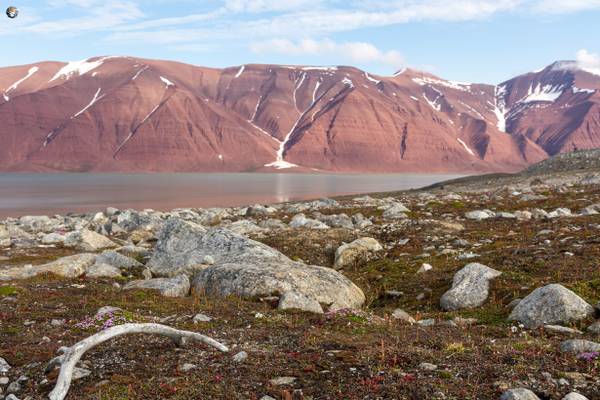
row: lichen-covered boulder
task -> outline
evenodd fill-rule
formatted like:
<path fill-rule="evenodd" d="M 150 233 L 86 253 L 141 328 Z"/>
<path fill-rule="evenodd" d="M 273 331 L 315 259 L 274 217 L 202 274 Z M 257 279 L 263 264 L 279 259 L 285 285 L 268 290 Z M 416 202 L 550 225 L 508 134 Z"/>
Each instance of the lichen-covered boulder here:
<path fill-rule="evenodd" d="M 559 284 L 551 284 L 534 290 L 534 291 L 522 300 L 513 310 L 509 317 L 510 321 L 519 321 L 528 328 L 535 328 L 544 325 L 566 324 L 567 323 L 584 319 L 590 316 L 594 313 L 594 308 L 570 290 Z"/>
<path fill-rule="evenodd" d="M 383 248 L 379 242 L 375 239 L 367 237 L 360 238 L 348 244 L 344 244 L 336 250 L 334 266 L 335 269 L 342 269 L 355 263 L 358 261 L 366 259 L 375 253 L 382 250 Z"/>
<path fill-rule="evenodd" d="M 443 295 L 440 301 L 441 307 L 446 311 L 478 307 L 482 305 L 487 300 L 489 293 L 489 281 L 501 275 L 501 272 L 478 263 L 472 263 L 467 265 L 455 274 L 453 281 L 452 288 Z"/>

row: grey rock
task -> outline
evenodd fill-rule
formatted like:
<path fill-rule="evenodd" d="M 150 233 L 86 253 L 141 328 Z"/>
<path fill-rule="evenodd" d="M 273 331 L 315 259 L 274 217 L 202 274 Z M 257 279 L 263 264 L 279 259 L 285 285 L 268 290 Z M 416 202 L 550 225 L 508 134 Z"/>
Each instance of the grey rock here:
<path fill-rule="evenodd" d="M 503 400 L 540 400 L 538 396 L 530 390 L 525 388 L 517 388 L 515 389 L 511 389 L 503 393 L 500 399 Z"/>
<path fill-rule="evenodd" d="M 410 211 L 410 210 L 401 204 L 394 204 L 394 205 L 386 209 L 382 215 L 384 219 L 389 220 L 407 219 L 409 217 L 405 214 Z"/>
<path fill-rule="evenodd" d="M 98 264 L 106 264 L 122 270 L 128 270 L 132 268 L 138 268 L 144 265 L 132 258 L 121 254 L 115 251 L 106 251 L 97 256 L 96 262 Z"/>
<path fill-rule="evenodd" d="M 10 381 L 8 377 L 0 377 L 0 386 L 4 386 L 8 384 Z M 0 393 L 1 395 L 1 391 Z"/>
<path fill-rule="evenodd" d="M 233 356 L 233 361 L 237 363 L 241 363 L 247 360 L 248 356 L 248 354 L 244 351 L 242 351 Z"/>
<path fill-rule="evenodd" d="M 594 323 L 587 328 L 587 331 L 593 334 L 600 335 L 600 321 L 598 321 Z"/>
<path fill-rule="evenodd" d="M 269 381 L 271 385 L 278 386 L 287 385 L 291 385 L 296 381 L 296 377 L 279 377 L 272 379 Z"/>
<path fill-rule="evenodd" d="M 180 369 L 183 372 L 188 372 L 192 370 L 197 368 L 197 365 L 189 363 L 186 363 L 182 365 Z"/>
<path fill-rule="evenodd" d="M 64 257 L 50 263 L 37 266 L 20 266 L 4 269 L 0 269 L 0 281 L 5 280 L 24 279 L 36 276 L 45 273 L 51 273 L 61 277 L 70 278 L 75 278 L 84 275 L 89 267 L 95 263 L 96 255 L 83 253 L 85 254 Z"/>
<path fill-rule="evenodd" d="M 281 297 L 278 304 L 278 309 L 283 310 L 298 310 L 315 313 L 322 314 L 323 310 L 319 302 L 314 299 L 299 293 L 293 292 L 285 292 Z"/>
<path fill-rule="evenodd" d="M 514 214 L 517 219 L 523 221 L 531 220 L 533 216 L 531 212 L 527 211 L 515 211 Z"/>
<path fill-rule="evenodd" d="M 197 313 L 193 318 L 194 325 L 195 324 L 201 323 L 205 322 L 209 322 L 213 320 L 212 319 L 211 317 L 201 313 Z"/>
<path fill-rule="evenodd" d="M 434 319 L 423 319 L 425 320 L 421 320 L 417 321 L 417 324 L 424 327 L 431 327 L 436 325 L 436 320 Z"/>
<path fill-rule="evenodd" d="M 145 280 L 141 280 L 129 282 L 123 289 L 125 290 L 138 289 L 147 289 L 158 290 L 164 297 L 184 297 L 188 295 L 190 290 L 190 282 L 188 277 L 184 275 L 180 275 L 172 278 L 157 278 Z"/>
<path fill-rule="evenodd" d="M 227 225 L 225 227 L 235 233 L 243 235 L 256 234 L 264 231 L 264 229 L 257 225 L 253 222 L 248 220 L 240 220 Z"/>
<path fill-rule="evenodd" d="M 495 217 L 496 213 L 490 210 L 478 210 L 474 211 L 471 211 L 464 214 L 467 219 L 479 221 Z"/>
<path fill-rule="evenodd" d="M 594 313 L 594 308 L 574 293 L 558 283 L 535 289 L 531 294 L 524 298 L 512 311 L 508 319 L 512 321 L 518 321 L 524 324 L 528 328 L 535 328 L 547 324 L 554 325 L 559 324 L 563 324 L 587 318 Z"/>
<path fill-rule="evenodd" d="M 292 228 L 297 228 L 320 229 L 329 229 L 330 227 L 322 222 L 317 220 L 308 218 L 303 214 L 296 214 L 292 219 L 288 225 Z"/>
<path fill-rule="evenodd" d="M 202 250 L 205 230 L 202 226 L 175 218 L 171 218 L 163 225 L 158 234 L 158 241 L 153 254 L 147 265 L 153 273 L 158 276 L 174 276 L 182 274 L 191 274 L 200 269 L 206 255 L 211 255 L 207 252 Z"/>
<path fill-rule="evenodd" d="M 330 215 L 320 216 L 318 219 L 330 227 L 335 228 L 342 228 L 351 230 L 354 229 L 354 224 L 352 218 L 345 214 L 341 214 L 337 215 Z"/>
<path fill-rule="evenodd" d="M 210 265 L 214 265 L 215 263 L 215 261 L 213 257 L 209 255 L 206 255 L 203 259 L 203 264 Z"/>
<path fill-rule="evenodd" d="M 88 268 L 86 274 L 87 278 L 114 278 L 123 277 L 120 269 L 108 264 L 102 263 L 97 263 L 97 262 Z"/>
<path fill-rule="evenodd" d="M 235 295 L 246 297 L 266 297 L 275 294 L 282 295 L 288 292 L 293 292 L 304 295 L 322 304 L 332 305 L 333 309 L 360 307 L 365 300 L 362 291 L 346 278 L 332 269 L 305 265 L 291 260 L 276 250 L 223 228 L 215 228 L 208 231 L 194 227 L 181 220 L 169 220 L 160 233 L 156 251 L 149 263 L 154 274 L 168 276 L 184 271 L 193 271 L 194 265 L 202 263 L 206 255 L 212 256 L 216 264 L 209 266 L 204 265 L 194 278 L 193 287 L 196 294 L 203 295 L 224 296 Z"/>
<path fill-rule="evenodd" d="M 73 371 L 73 374 L 72 379 L 75 380 L 79 380 L 91 375 L 91 371 L 87 369 L 76 367 L 75 367 Z"/>
<path fill-rule="evenodd" d="M 419 365 L 419 369 L 426 371 L 434 371 L 438 369 L 438 366 L 434 364 L 424 362 L 420 364 Z"/>
<path fill-rule="evenodd" d="M 130 258 L 138 259 L 142 259 L 151 256 L 151 251 L 144 247 L 137 246 L 133 245 L 127 245 L 121 247 L 116 250 L 118 253 Z"/>
<path fill-rule="evenodd" d="M 260 398 L 262 399 L 259 400 L 276 400 L 276 399 L 270 396 L 266 395 Z"/>
<path fill-rule="evenodd" d="M 15 395 L 11 393 L 12 394 L 7 394 L 9 395 L 5 397 L 5 400 L 19 400 L 19 398 L 15 396 Z"/>
<path fill-rule="evenodd" d="M 588 400 L 588 398 L 580 394 L 575 392 L 571 392 L 561 399 L 564 400 Z"/>
<path fill-rule="evenodd" d="M 410 323 L 411 324 L 412 324 L 416 323 L 416 320 L 406 312 L 404 310 L 400 309 L 395 309 L 392 314 L 392 318 Z"/>
<path fill-rule="evenodd" d="M 19 223 L 22 229 L 30 233 L 35 233 L 42 232 L 49 233 L 55 230 L 55 228 L 59 225 L 59 221 L 52 219 L 47 216 L 24 216 L 19 219 Z"/>
<path fill-rule="evenodd" d="M 117 223 L 120 227 L 126 231 L 132 231 L 140 228 L 151 223 L 152 219 L 148 215 L 144 213 L 140 213 L 134 210 L 125 210 L 118 213 L 117 218 Z"/>
<path fill-rule="evenodd" d="M 580 335 L 584 333 L 580 331 L 579 330 L 562 326 L 558 325 L 544 325 L 544 330 L 550 333 L 556 334 L 567 335 Z"/>
<path fill-rule="evenodd" d="M 8 386 L 6 390 L 7 390 L 7 393 L 17 393 L 21 391 L 22 389 L 22 388 L 21 384 L 17 381 L 12 381 Z"/>
<path fill-rule="evenodd" d="M 568 217 L 572 217 L 573 215 L 570 209 L 566 208 L 559 208 L 555 210 L 549 213 L 548 212 L 547 218 L 553 219 L 554 218 Z"/>
<path fill-rule="evenodd" d="M 271 230 L 279 230 L 286 229 L 289 227 L 279 219 L 270 219 L 272 218 L 263 221 L 260 221 L 258 225 L 263 228 Z"/>
<path fill-rule="evenodd" d="M 457 259 L 461 261 L 468 260 L 480 257 L 480 255 L 473 252 L 466 252 L 458 255 Z"/>
<path fill-rule="evenodd" d="M 60 234 L 56 233 L 48 233 L 50 234 L 45 234 L 40 240 L 42 244 L 48 245 L 63 244 L 65 241 L 66 237 Z"/>
<path fill-rule="evenodd" d="M 342 269 L 348 266 L 350 266 L 359 261 L 366 260 L 376 252 L 383 250 L 383 248 L 379 242 L 373 238 L 363 237 L 356 240 L 348 244 L 344 244 L 337 249 L 335 254 L 334 269 Z"/>
<path fill-rule="evenodd" d="M 98 317 L 108 313 L 114 313 L 123 311 L 121 308 L 112 306 L 105 306 L 98 309 L 96 315 Z"/>
<path fill-rule="evenodd" d="M 12 368 L 4 358 L 0 357 L 0 374 L 6 374 Z"/>
<path fill-rule="evenodd" d="M 560 346 L 562 352 L 571 353 L 577 354 L 587 352 L 600 352 L 600 344 L 591 341 L 579 339 L 574 339 L 568 340 L 562 342 Z"/>
<path fill-rule="evenodd" d="M 445 310 L 457 310 L 467 308 L 472 308 L 481 306 L 487 299 L 489 294 L 489 281 L 501 275 L 501 272 L 478 263 L 472 263 L 467 265 L 454 276 L 452 288 L 443 295 L 440 301 L 441 307 Z"/>
<path fill-rule="evenodd" d="M 90 251 L 90 252 L 113 248 L 118 247 L 116 243 L 104 236 L 88 229 L 82 229 L 84 230 L 72 232 L 66 236 L 64 243 L 65 247 L 73 247 L 83 251 Z"/>

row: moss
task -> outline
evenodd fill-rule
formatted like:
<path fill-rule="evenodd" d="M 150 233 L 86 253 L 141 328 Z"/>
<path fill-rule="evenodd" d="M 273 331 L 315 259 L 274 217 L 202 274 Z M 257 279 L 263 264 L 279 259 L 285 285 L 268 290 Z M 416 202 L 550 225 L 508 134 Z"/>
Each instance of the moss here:
<path fill-rule="evenodd" d="M 12 286 L 1 286 L 0 289 L 0 296 L 4 296 L 3 297 L 7 296 L 11 296 L 17 294 L 17 288 L 16 288 Z"/>
<path fill-rule="evenodd" d="M 575 293 L 589 302 L 594 304 L 600 300 L 600 278 L 588 281 L 580 282 L 570 286 Z"/>

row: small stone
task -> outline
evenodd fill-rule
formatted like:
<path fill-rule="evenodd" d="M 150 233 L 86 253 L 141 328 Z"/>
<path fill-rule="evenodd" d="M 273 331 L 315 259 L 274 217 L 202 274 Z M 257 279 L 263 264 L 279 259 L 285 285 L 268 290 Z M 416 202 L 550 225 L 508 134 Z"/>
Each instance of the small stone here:
<path fill-rule="evenodd" d="M 435 319 L 427 319 L 423 320 L 420 320 L 416 322 L 421 326 L 426 327 L 430 327 L 435 325 L 436 323 Z"/>
<path fill-rule="evenodd" d="M 73 380 L 77 380 L 82 379 L 90 375 L 91 375 L 91 371 L 83 368 L 75 367 L 73 371 Z"/>
<path fill-rule="evenodd" d="M 8 363 L 4 358 L 0 357 L 0 373 L 3 374 L 7 373 L 11 368 L 11 367 Z"/>
<path fill-rule="evenodd" d="M 433 270 L 433 266 L 429 265 L 431 264 L 424 263 L 417 272 L 418 273 L 424 273 Z"/>
<path fill-rule="evenodd" d="M 9 379 L 8 377 L 0 377 L 0 386 L 4 386 L 8 384 L 10 380 Z"/>
<path fill-rule="evenodd" d="M 215 262 L 214 258 L 210 255 L 205 255 L 203 259 L 203 264 L 208 265 L 214 265 L 215 263 Z"/>
<path fill-rule="evenodd" d="M 52 319 L 51 321 L 51 325 L 54 326 L 61 326 L 65 324 L 65 319 Z"/>
<path fill-rule="evenodd" d="M 211 317 L 201 313 L 194 315 L 193 320 L 194 324 L 202 323 L 204 322 L 208 322 L 212 321 L 212 319 Z"/>
<path fill-rule="evenodd" d="M 415 319 L 408 314 L 408 313 L 401 309 L 397 309 L 392 313 L 392 317 L 395 319 L 404 321 L 409 323 L 412 324 L 416 323 Z"/>
<path fill-rule="evenodd" d="M 189 363 L 186 363 L 182 365 L 180 369 L 183 372 L 188 372 L 192 370 L 197 368 L 197 365 Z"/>
<path fill-rule="evenodd" d="M 434 371 L 438 369 L 438 366 L 434 364 L 424 362 L 424 363 L 419 364 L 419 369 L 426 371 Z"/>
<path fill-rule="evenodd" d="M 244 351 L 242 351 L 233 356 L 233 361 L 237 363 L 241 363 L 247 360 L 248 356 L 248 354 Z"/>
<path fill-rule="evenodd" d="M 262 399 L 259 400 L 276 400 L 276 399 L 270 396 L 266 395 L 260 398 Z"/>
<path fill-rule="evenodd" d="M 296 381 L 296 377 L 276 377 L 278 378 L 271 379 L 269 382 L 271 385 L 278 386 L 287 385 L 291 385 Z"/>
<path fill-rule="evenodd" d="M 7 389 L 7 393 L 16 393 L 20 392 L 22 388 L 20 383 L 18 381 L 14 381 L 8 385 Z"/>
<path fill-rule="evenodd" d="M 13 394 L 8 394 L 10 395 L 6 396 L 5 400 L 18 400 L 20 399 Z"/>

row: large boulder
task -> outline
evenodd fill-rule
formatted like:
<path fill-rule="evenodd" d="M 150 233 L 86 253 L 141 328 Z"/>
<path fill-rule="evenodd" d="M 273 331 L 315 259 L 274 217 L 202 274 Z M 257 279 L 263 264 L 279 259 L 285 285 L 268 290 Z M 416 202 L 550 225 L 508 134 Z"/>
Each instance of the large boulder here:
<path fill-rule="evenodd" d="M 169 219 L 159 233 L 159 240 L 154 254 L 148 265 L 153 273 L 160 276 L 191 275 L 197 272 L 192 285 L 193 289 L 196 293 L 217 296 L 235 295 L 245 297 L 281 295 L 292 292 L 313 300 L 310 311 L 315 310 L 314 301 L 334 309 L 360 307 L 366 300 L 361 290 L 341 274 L 329 268 L 310 266 L 293 261 L 273 248 L 252 240 L 223 228 L 214 228 L 207 231 L 200 226 L 176 219 Z M 294 298 L 288 297 L 282 306 Z"/>
<path fill-rule="evenodd" d="M 440 301 L 441 307 L 445 310 L 457 310 L 467 308 L 472 308 L 481 306 L 487 299 L 489 294 L 489 281 L 501 275 L 501 272 L 478 263 L 472 263 L 467 265 L 455 274 L 453 281 L 452 288 L 443 295 Z"/>
<path fill-rule="evenodd" d="M 295 293 L 302 296 L 304 300 L 311 299 L 310 308 L 306 309 L 300 307 L 300 302 L 295 302 L 297 308 L 307 311 L 314 311 L 314 304 L 318 303 L 332 311 L 349 308 L 360 308 L 366 299 L 363 292 L 349 280 L 341 274 L 331 269 L 317 266 L 309 266 L 289 260 L 282 262 L 270 260 L 255 263 L 251 262 L 239 262 L 214 265 L 198 273 L 194 279 L 192 285 L 193 291 L 199 295 L 204 295 L 224 297 L 232 295 L 248 298 L 265 297 L 276 295 L 286 304 L 290 298 L 287 293 Z"/>
<path fill-rule="evenodd" d="M 202 268 L 203 263 L 206 256 L 212 254 L 207 253 L 200 245 L 206 231 L 201 225 L 175 218 L 171 218 L 164 223 L 157 236 L 158 240 L 153 254 L 147 265 L 154 275 L 171 277 L 183 274 L 191 275 L 196 271 Z"/>
<path fill-rule="evenodd" d="M 78 249 L 78 250 L 91 252 L 118 247 L 118 245 L 106 237 L 88 229 L 83 229 L 83 230 L 72 232 L 65 238 L 64 245 L 67 247 L 73 247 Z"/>
<path fill-rule="evenodd" d="M 411 211 L 403 205 L 398 203 L 394 203 L 384 211 L 383 215 L 382 215 L 384 219 L 388 220 L 405 219 L 409 217 L 405 214 Z"/>
<path fill-rule="evenodd" d="M 180 275 L 172 278 L 157 278 L 145 280 L 139 280 L 130 282 L 124 286 L 123 290 L 142 289 L 158 290 L 164 297 L 184 297 L 188 295 L 190 291 L 190 282 L 188 277 L 184 275 Z"/>
<path fill-rule="evenodd" d="M 528 328 L 535 328 L 544 325 L 563 324 L 584 319 L 590 316 L 594 313 L 594 308 L 570 290 L 559 284 L 551 284 L 534 290 L 531 294 L 524 298 L 513 310 L 509 317 L 510 321 L 518 321 L 522 323 Z"/>
<path fill-rule="evenodd" d="M 366 259 L 374 253 L 383 249 L 380 243 L 375 239 L 367 237 L 357 239 L 349 244 L 344 244 L 336 250 L 334 266 L 335 269 L 342 269 L 348 266 L 352 265 L 358 261 Z"/>

